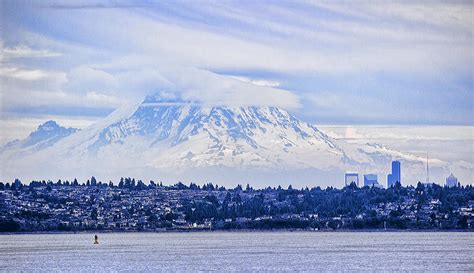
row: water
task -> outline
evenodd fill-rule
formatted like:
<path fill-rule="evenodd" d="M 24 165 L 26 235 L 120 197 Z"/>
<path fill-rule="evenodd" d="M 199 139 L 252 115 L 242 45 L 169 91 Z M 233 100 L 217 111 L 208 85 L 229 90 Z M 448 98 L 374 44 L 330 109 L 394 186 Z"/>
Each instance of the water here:
<path fill-rule="evenodd" d="M 9 272 L 16 271 L 81 271 L 85 272 L 98 271 L 326 271 L 330 270 L 339 271 L 353 270 L 358 271 L 402 270 L 411 271 L 417 270 L 430 271 L 474 271 L 474 233 L 408 232 L 241 232 L 200 232 L 198 233 L 109 233 L 99 234 L 100 245 L 93 245 L 94 234 L 42 234 L 0 235 L 0 270 Z"/>

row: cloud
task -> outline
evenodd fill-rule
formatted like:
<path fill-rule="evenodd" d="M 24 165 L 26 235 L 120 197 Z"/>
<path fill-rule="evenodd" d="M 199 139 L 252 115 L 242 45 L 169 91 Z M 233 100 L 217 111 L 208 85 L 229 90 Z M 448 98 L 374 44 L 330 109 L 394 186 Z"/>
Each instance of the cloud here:
<path fill-rule="evenodd" d="M 278 106 L 287 109 L 294 109 L 300 106 L 298 97 L 290 91 L 276 88 L 276 83 L 262 80 L 244 80 L 233 77 L 217 74 L 206 70 L 169 64 L 155 65 L 143 63 L 128 57 L 125 62 L 119 62 L 110 67 L 107 63 L 99 64 L 82 65 L 71 69 L 66 73 L 40 70 L 22 69 L 13 67 L 0 70 L 0 75 L 10 79 L 4 81 L 4 87 L 10 92 L 2 92 L 2 99 L 4 103 L 3 111 L 22 111 L 43 113 L 52 107 L 56 107 L 66 114 L 76 114 L 77 107 L 83 107 L 84 111 L 94 113 L 90 108 L 101 108 L 112 109 L 128 103 L 136 103 L 142 101 L 146 95 L 162 91 L 168 91 L 186 99 L 208 105 L 223 105 L 254 106 L 265 105 Z"/>
<path fill-rule="evenodd" d="M 135 102 L 141 101 L 147 95 L 159 92 L 169 92 L 193 101 L 211 105 L 271 105 L 278 106 L 288 109 L 294 109 L 300 106 L 298 96 L 287 90 L 276 88 L 280 83 L 276 81 L 224 75 L 203 69 L 168 61 L 164 61 L 157 64 L 145 56 L 139 55 L 134 55 L 115 59 L 110 62 L 90 64 L 87 68 L 83 67 L 71 70 L 67 78 L 77 80 L 77 85 L 84 90 L 100 90 L 107 94 L 106 90 L 114 90 L 113 94 L 120 96 L 127 95 L 128 99 Z M 66 85 L 70 89 L 75 83 Z"/>
<path fill-rule="evenodd" d="M 8 90 L 15 93 L 52 92 L 57 101 L 77 104 L 98 101 L 87 97 L 96 94 L 95 98 L 109 97 L 112 106 L 123 100 L 139 101 L 147 94 L 162 90 L 172 90 L 207 103 L 275 104 L 284 108 L 298 109 L 304 118 L 314 121 L 321 117 L 327 120 L 349 120 L 348 116 L 357 117 L 351 121 L 388 122 L 410 122 L 414 116 L 421 122 L 448 122 L 452 120 L 466 123 L 472 111 L 472 92 L 470 92 L 472 59 L 471 4 L 433 3 L 433 5 L 386 3 L 376 6 L 363 3 L 283 2 L 238 4 L 231 2 L 198 3 L 188 2 L 177 5 L 161 2 L 139 4 L 130 9 L 128 4 L 116 3 L 95 4 L 90 2 L 83 3 L 79 1 L 69 5 L 5 5 L 6 34 L 2 39 L 10 54 L 29 57 L 11 58 L 5 67 L 21 69 L 21 73 L 9 70 L 1 72 L 9 75 Z M 50 70 L 64 73 L 67 81 L 57 81 L 43 75 Z M 441 104 L 441 109 L 431 106 L 421 111 L 419 100 L 421 95 L 431 98 L 428 105 Z M 38 96 L 19 95 L 23 100 L 15 99 L 8 93 L 9 101 L 25 104 L 36 104 L 27 100 Z M 301 75 L 315 79 L 302 84 L 296 83 Z M 341 85 L 350 77 L 359 79 L 356 84 Z M 51 56 L 60 51 L 61 58 L 37 58 L 32 56 Z M 388 112 L 387 108 L 399 109 L 398 115 Z M 375 83 L 373 79 L 381 75 L 386 77 Z M 437 114 L 449 110 L 449 117 Z M 92 105 L 107 104 L 105 99 Z"/>
<path fill-rule="evenodd" d="M 110 110 L 120 106 L 126 103 L 124 99 L 120 98 L 113 94 L 108 94 L 98 90 L 88 89 L 83 92 L 72 91 L 67 88 L 70 83 L 68 74 L 63 72 L 37 69 L 25 69 L 20 67 L 8 66 L 0 68 L 0 82 L 2 87 L 0 92 L 1 108 L 1 114 L 10 113 L 46 114 L 48 110 L 52 113 L 67 115 L 70 114 L 77 115 L 77 109 L 82 107 L 86 116 L 89 112 L 93 113 L 92 108 L 105 108 Z"/>
<path fill-rule="evenodd" d="M 44 49 L 39 50 L 33 49 L 25 45 L 15 46 L 17 47 L 7 48 L 3 48 L 2 50 L 2 54 L 1 58 L 5 59 L 22 58 L 43 58 L 58 57 L 63 55 L 60 53 L 54 52 Z"/>
<path fill-rule="evenodd" d="M 356 132 L 358 131 L 353 127 L 347 127 L 345 133 L 345 137 L 346 139 L 361 138 L 362 136 Z"/>
<path fill-rule="evenodd" d="M 307 4 L 330 11 L 368 24 L 374 21 L 383 21 L 385 25 L 389 24 L 393 25 L 407 23 L 415 24 L 419 29 L 423 29 L 436 27 L 440 30 L 452 29 L 459 33 L 460 31 L 467 32 L 472 32 L 472 18 L 471 16 L 473 9 L 472 3 L 466 2 L 432 2 L 428 5 L 421 2 L 384 2 L 377 5 L 362 2 L 354 3 L 346 2 L 342 3 L 332 2 L 320 2 L 308 1 Z M 411 31 L 420 31 L 416 29 Z"/>
<path fill-rule="evenodd" d="M 126 103 L 125 101 L 118 98 L 114 96 L 107 95 L 91 91 L 92 92 L 87 92 L 85 97 L 84 98 L 86 102 L 89 102 L 89 105 L 103 106 L 112 107 L 118 107 Z"/>
<path fill-rule="evenodd" d="M 104 92 L 110 91 L 119 88 L 119 84 L 116 78 L 111 74 L 103 70 L 93 68 L 89 66 L 81 65 L 70 70 L 67 74 L 68 81 L 65 89 L 81 93 L 85 93 L 90 92 L 93 90 L 100 90 Z"/>
<path fill-rule="evenodd" d="M 276 81 L 261 79 L 252 79 L 247 77 L 239 76 L 228 76 L 230 77 L 239 80 L 243 82 L 251 83 L 258 86 L 276 87 L 280 86 L 280 82 Z"/>
<path fill-rule="evenodd" d="M 49 78 L 53 78 L 59 75 L 63 75 L 63 74 L 59 72 L 59 73 L 37 69 L 25 69 L 17 67 L 1 67 L 0 70 L 0 77 L 14 78 L 15 79 L 27 81 L 35 81 Z"/>
<path fill-rule="evenodd" d="M 164 74 L 170 81 L 174 83 L 174 91 L 181 93 L 184 98 L 206 104 L 217 105 L 256 106 L 278 106 L 287 109 L 294 109 L 300 107 L 298 96 L 289 91 L 263 85 L 258 85 L 254 83 L 242 81 L 229 76 L 220 75 L 206 70 L 191 68 L 180 68 L 178 73 L 176 70 L 165 70 Z"/>
<path fill-rule="evenodd" d="M 7 112 L 22 113 L 20 112 L 34 113 L 35 109 L 42 113 L 45 111 L 40 109 L 47 109 L 56 107 L 58 109 L 62 109 L 64 115 L 68 115 L 68 107 L 75 112 L 77 107 L 83 107 L 84 115 L 88 115 L 86 111 L 90 108 L 103 108 L 114 109 L 126 103 L 122 99 L 112 96 L 92 91 L 85 94 L 70 94 L 63 91 L 50 91 L 34 90 L 36 91 L 24 92 L 20 92 L 13 94 L 6 93 L 2 94 L 3 105 L 2 110 Z"/>
<path fill-rule="evenodd" d="M 390 140 L 402 143 L 407 140 L 426 141 L 430 141 L 434 142 L 439 141 L 474 141 L 474 126 L 436 126 L 428 125 L 420 126 L 398 125 L 320 125 L 321 128 L 333 137 L 337 139 L 356 138 L 371 142 L 375 142 L 380 141 L 385 142 Z"/>
<path fill-rule="evenodd" d="M 334 105 L 343 105 L 343 98 L 338 93 L 340 92 L 320 91 L 312 91 L 314 92 L 309 92 L 304 95 L 303 97 L 308 103 L 312 104 L 315 108 L 323 110 L 326 109 L 330 109 L 334 107 Z"/>
<path fill-rule="evenodd" d="M 434 72 L 438 73 L 445 67 L 454 67 L 462 62 L 464 67 L 470 65 L 464 58 L 470 49 L 469 36 L 454 34 L 450 31 L 435 30 L 421 25 L 414 28 L 408 28 L 403 24 L 392 23 L 366 22 L 359 20 L 342 20 L 337 17 L 308 16 L 307 12 L 298 9 L 293 14 L 283 13 L 284 7 L 269 5 L 269 13 L 259 17 L 252 9 L 238 8 L 240 18 L 229 18 L 228 11 L 233 5 L 215 8 L 216 19 L 232 25 L 237 25 L 236 33 L 229 29 L 231 35 L 221 34 L 221 30 L 229 30 L 210 26 L 202 22 L 189 21 L 180 17 L 171 18 L 161 12 L 157 3 L 156 8 L 148 10 L 104 9 L 79 9 L 61 13 L 54 11 L 45 12 L 43 16 L 51 15 L 54 19 L 64 21 L 68 29 L 74 29 L 75 36 L 69 38 L 81 43 L 87 43 L 100 46 L 102 50 L 111 49 L 120 52 L 141 52 L 156 61 L 170 60 L 184 64 L 212 70 L 219 69 L 261 69 L 273 71 L 309 73 L 313 72 L 336 73 L 362 70 L 375 71 L 386 70 L 391 71 Z M 191 5 L 182 7 L 206 14 L 204 8 Z M 457 54 L 441 54 L 445 52 L 451 52 L 455 46 Z M 258 24 L 271 25 L 267 28 L 261 29 Z M 464 43 L 453 43 L 453 37 L 457 41 L 461 39 Z M 89 24 L 83 24 L 83 18 L 88 18 Z M 305 20 L 304 24 L 296 24 L 297 20 Z M 290 27 L 284 34 L 278 31 Z M 60 34 L 71 35 L 61 30 Z M 423 48 L 412 45 L 423 44 Z M 100 18 L 107 18 L 106 23 Z"/>

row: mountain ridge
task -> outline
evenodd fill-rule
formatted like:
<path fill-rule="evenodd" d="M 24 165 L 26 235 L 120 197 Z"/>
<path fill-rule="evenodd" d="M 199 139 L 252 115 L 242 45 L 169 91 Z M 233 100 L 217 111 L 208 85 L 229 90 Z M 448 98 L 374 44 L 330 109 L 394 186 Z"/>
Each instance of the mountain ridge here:
<path fill-rule="evenodd" d="M 59 125 L 55 120 L 49 120 L 39 125 L 37 129 L 29 134 L 26 138 L 21 140 L 17 139 L 7 143 L 0 148 L 0 153 L 6 150 L 22 148 L 29 148 L 33 150 L 40 150 L 51 146 L 62 139 L 80 130 L 79 129 L 70 127 L 68 128 Z"/>
<path fill-rule="evenodd" d="M 348 169 L 357 169 L 367 172 L 380 171 L 382 166 L 387 166 L 393 158 L 411 160 L 417 164 L 423 162 L 418 158 L 392 150 L 382 145 L 375 144 L 357 145 L 335 140 L 313 125 L 299 119 L 282 109 L 271 106 L 210 106 L 174 98 L 159 98 L 149 95 L 140 104 L 124 109 L 120 109 L 103 119 L 79 131 L 77 130 L 39 150 L 28 154 L 29 159 L 15 158 L 18 154 L 24 155 L 23 150 L 19 148 L 19 153 L 10 153 L 9 164 L 23 164 L 30 161 L 50 163 L 52 169 L 60 170 L 65 173 L 89 171 L 115 173 L 153 176 L 166 174 L 173 179 L 204 177 L 209 174 L 208 180 L 221 179 L 251 179 L 262 174 L 286 176 L 285 172 L 295 174 L 293 179 L 297 179 L 297 175 L 305 170 L 316 170 L 308 173 L 308 179 L 316 177 L 322 173 L 332 173 L 332 180 Z M 46 127 L 55 125 L 51 123 Z"/>

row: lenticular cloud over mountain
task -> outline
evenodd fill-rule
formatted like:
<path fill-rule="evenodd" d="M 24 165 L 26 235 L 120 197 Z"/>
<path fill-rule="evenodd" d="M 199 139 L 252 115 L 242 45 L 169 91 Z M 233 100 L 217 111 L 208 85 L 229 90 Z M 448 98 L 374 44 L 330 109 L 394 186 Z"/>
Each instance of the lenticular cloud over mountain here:
<path fill-rule="evenodd" d="M 172 97 L 165 98 L 157 94 L 146 98 L 136 106 L 119 109 L 107 117 L 81 130 L 61 127 L 52 120 L 42 125 L 26 139 L 9 143 L 2 148 L 0 156 L 6 167 L 2 178 L 18 177 L 18 170 L 23 170 L 24 179 L 68 178 L 71 174 L 86 177 L 92 174 L 105 179 L 117 179 L 122 176 L 134 176 L 171 182 L 181 181 L 214 182 L 225 185 L 240 183 L 251 183 L 257 186 L 265 186 L 276 183 L 299 185 L 327 185 L 340 183 L 341 175 L 346 169 L 375 170 L 387 164 L 394 158 L 409 162 L 414 166 L 423 167 L 423 159 L 392 150 L 382 144 L 367 143 L 363 145 L 334 140 L 315 126 L 302 121 L 279 107 L 267 106 L 212 106 Z M 446 169 L 446 164 L 440 161 L 434 168 Z"/>

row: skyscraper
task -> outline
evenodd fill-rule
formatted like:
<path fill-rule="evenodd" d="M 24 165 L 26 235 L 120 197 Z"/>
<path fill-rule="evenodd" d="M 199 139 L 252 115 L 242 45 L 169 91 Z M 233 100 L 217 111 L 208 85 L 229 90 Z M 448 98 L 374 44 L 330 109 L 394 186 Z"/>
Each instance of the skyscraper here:
<path fill-rule="evenodd" d="M 387 177 L 387 186 L 388 188 L 395 185 L 397 181 L 401 183 L 401 165 L 399 161 L 392 161 L 392 166 L 391 175 L 390 173 Z"/>
<path fill-rule="evenodd" d="M 359 180 L 358 173 L 354 172 L 346 172 L 345 177 L 345 186 L 347 186 L 351 184 L 351 183 L 355 183 L 359 188 Z"/>
<path fill-rule="evenodd" d="M 378 184 L 377 174 L 367 174 L 365 175 L 364 176 L 364 186 L 371 187 Z"/>
<path fill-rule="evenodd" d="M 449 177 L 446 178 L 446 186 L 449 187 L 454 187 L 458 186 L 458 179 L 451 173 Z"/>

